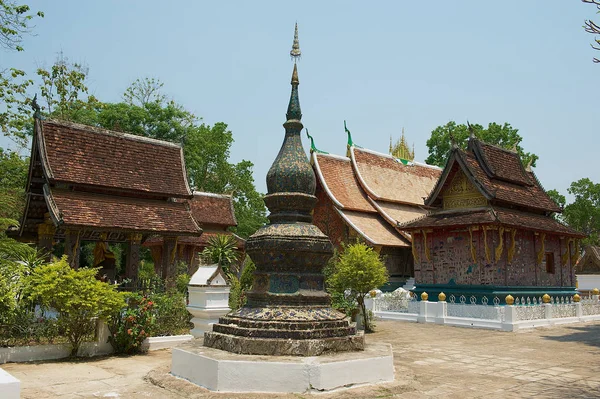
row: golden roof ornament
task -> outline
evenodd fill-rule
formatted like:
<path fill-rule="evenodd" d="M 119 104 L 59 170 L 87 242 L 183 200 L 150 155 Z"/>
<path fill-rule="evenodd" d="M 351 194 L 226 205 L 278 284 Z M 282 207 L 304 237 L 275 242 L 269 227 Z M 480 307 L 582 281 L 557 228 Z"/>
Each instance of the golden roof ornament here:
<path fill-rule="evenodd" d="M 301 53 L 298 36 L 298 26 L 297 21 L 295 25 L 295 30 L 293 44 L 291 52 L 290 50 L 290 55 L 292 59 L 293 59 L 295 63 L 297 59 L 301 58 Z"/>

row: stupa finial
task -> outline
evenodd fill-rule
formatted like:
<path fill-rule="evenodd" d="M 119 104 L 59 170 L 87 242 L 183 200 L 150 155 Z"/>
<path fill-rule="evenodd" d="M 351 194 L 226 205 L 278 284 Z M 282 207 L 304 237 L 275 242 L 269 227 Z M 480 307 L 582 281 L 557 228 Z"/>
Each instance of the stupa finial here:
<path fill-rule="evenodd" d="M 301 58 L 301 53 L 298 36 L 298 26 L 297 21 L 295 25 L 295 30 L 293 44 L 291 52 L 290 50 L 290 56 L 296 63 L 297 59 Z"/>

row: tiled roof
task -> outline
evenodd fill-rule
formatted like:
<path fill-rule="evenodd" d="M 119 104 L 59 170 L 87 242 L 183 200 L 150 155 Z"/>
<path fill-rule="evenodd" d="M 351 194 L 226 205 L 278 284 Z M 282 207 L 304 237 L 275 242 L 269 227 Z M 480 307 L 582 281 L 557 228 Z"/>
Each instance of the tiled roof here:
<path fill-rule="evenodd" d="M 244 250 L 246 241 L 242 238 L 229 231 L 204 231 L 201 236 L 185 236 L 179 237 L 177 242 L 180 244 L 203 246 L 201 247 L 207 246 L 209 239 L 218 235 L 224 235 L 233 236 L 236 241 L 238 250 Z M 144 242 L 144 246 L 148 246 L 163 245 L 163 237 L 159 236 L 149 238 L 149 239 Z"/>
<path fill-rule="evenodd" d="M 408 222 L 425 215 L 427 212 L 427 210 L 414 206 L 383 201 L 374 201 L 378 209 L 384 218 L 391 219 L 394 225 L 398 223 L 403 223 Z"/>
<path fill-rule="evenodd" d="M 519 155 L 515 152 L 484 143 L 479 140 L 471 140 L 472 146 L 472 151 L 481 159 L 481 163 L 488 171 L 491 177 L 496 179 L 508 181 L 520 185 L 532 185 L 533 183 L 524 168 L 520 159 Z"/>
<path fill-rule="evenodd" d="M 344 220 L 349 225 L 369 242 L 376 245 L 402 247 L 406 247 L 410 246 L 407 240 L 403 239 L 398 232 L 385 221 L 380 215 L 353 211 L 336 209 Z"/>
<path fill-rule="evenodd" d="M 494 148 L 497 156 L 502 150 L 512 159 L 503 166 L 507 167 L 502 172 L 505 177 L 511 173 L 507 165 L 512 165 L 512 169 L 517 169 L 511 179 L 504 178 L 500 179 L 490 172 L 485 160 L 479 158 L 475 152 L 456 149 L 451 153 L 449 161 L 436 185 L 424 203 L 429 206 L 441 206 L 441 194 L 451 181 L 454 173 L 459 167 L 463 167 L 467 175 L 471 177 L 473 182 L 482 192 L 485 197 L 501 206 L 512 205 L 517 205 L 524 208 L 529 208 L 536 211 L 555 212 L 562 212 L 559 206 L 552 200 L 541 186 L 534 173 L 525 171 L 519 161 L 519 165 L 515 165 L 514 160 L 519 158 L 516 154 L 489 146 L 482 146 L 491 154 L 490 148 Z M 516 183 L 521 169 L 527 178 L 527 183 Z M 500 170 L 497 158 L 494 165 L 495 171 Z M 470 144 L 470 149 L 479 147 Z"/>
<path fill-rule="evenodd" d="M 442 211 L 434 212 L 424 217 L 408 223 L 400 227 L 409 231 L 425 228 L 457 227 L 462 226 L 490 224 L 497 224 L 530 230 L 546 232 L 577 237 L 583 237 L 584 235 L 558 222 L 551 217 L 542 215 L 512 210 L 504 208 L 494 207 L 482 207 L 484 208 L 460 209 L 449 211 Z"/>
<path fill-rule="evenodd" d="M 94 186 L 122 191 L 137 192 L 173 197 L 190 198 L 191 194 L 187 183 L 182 150 L 180 146 L 170 143 L 68 122 L 48 120 L 36 120 L 36 127 L 45 173 L 51 182 L 64 182 L 76 185 Z"/>
<path fill-rule="evenodd" d="M 80 227 L 150 233 L 159 233 L 173 235 L 199 235 L 201 230 L 193 219 L 186 203 L 97 194 L 56 189 L 49 189 L 46 185 L 45 192 L 46 200 L 53 218 L 66 227 Z"/>
<path fill-rule="evenodd" d="M 423 199 L 429 195 L 441 173 L 441 168 L 410 164 L 406 165 L 391 156 L 377 153 L 355 147 L 351 147 L 350 151 L 353 167 L 362 186 L 372 199 L 419 205 L 423 205 Z"/>
<path fill-rule="evenodd" d="M 312 155 L 313 164 L 315 168 L 316 174 L 321 184 L 332 201 L 340 208 L 374 213 L 377 211 L 369 201 L 367 196 L 360 186 L 358 181 L 353 171 L 349 158 L 335 156 L 313 152 Z"/>
<path fill-rule="evenodd" d="M 600 247 L 591 245 L 589 245 L 584 248 L 584 254 L 579 260 L 576 265 L 577 274 L 600 274 Z"/>
<path fill-rule="evenodd" d="M 193 217 L 199 225 L 212 224 L 228 226 L 237 226 L 233 204 L 232 197 L 228 195 L 224 195 L 200 192 L 194 192 L 194 197 L 189 202 Z"/>

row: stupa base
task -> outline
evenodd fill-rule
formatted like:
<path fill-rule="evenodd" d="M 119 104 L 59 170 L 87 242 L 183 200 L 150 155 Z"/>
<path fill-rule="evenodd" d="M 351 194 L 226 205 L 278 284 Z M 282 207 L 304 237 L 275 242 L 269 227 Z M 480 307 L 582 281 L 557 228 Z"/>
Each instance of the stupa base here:
<path fill-rule="evenodd" d="M 173 349 L 171 374 L 213 391 L 234 392 L 271 392 L 276 393 L 318 391 L 328 391 L 340 388 L 394 381 L 393 355 L 391 345 L 387 344 L 369 344 L 361 351 L 329 353 L 317 357 L 241 355 L 203 346 L 202 340 L 196 340 Z"/>

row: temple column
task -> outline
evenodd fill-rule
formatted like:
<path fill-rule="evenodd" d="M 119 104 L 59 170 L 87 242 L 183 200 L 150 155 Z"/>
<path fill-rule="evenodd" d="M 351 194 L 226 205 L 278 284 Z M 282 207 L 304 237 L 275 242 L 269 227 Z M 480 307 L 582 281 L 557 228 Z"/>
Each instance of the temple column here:
<path fill-rule="evenodd" d="M 129 235 L 128 247 L 126 255 L 126 260 L 125 277 L 129 279 L 136 279 L 138 275 L 138 272 L 140 260 L 140 248 L 141 244 L 142 234 L 137 233 L 133 233 Z"/>
<path fill-rule="evenodd" d="M 65 235 L 65 248 L 64 252 L 68 257 L 68 261 L 70 266 L 75 269 L 78 269 L 79 265 L 80 245 L 80 231 L 76 230 L 66 230 Z"/>
<path fill-rule="evenodd" d="M 163 244 L 161 260 L 162 268 L 162 278 L 165 280 L 175 276 L 175 261 L 177 245 L 177 237 L 173 237 L 165 236 L 163 239 Z"/>
<path fill-rule="evenodd" d="M 51 255 L 53 248 L 54 234 L 55 236 L 56 229 L 52 222 L 48 219 L 43 223 L 38 225 L 38 248 L 43 249 L 45 253 L 44 257 L 46 261 L 50 261 Z"/>

